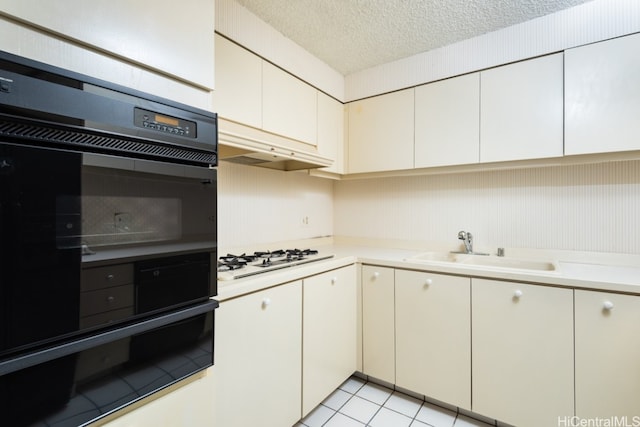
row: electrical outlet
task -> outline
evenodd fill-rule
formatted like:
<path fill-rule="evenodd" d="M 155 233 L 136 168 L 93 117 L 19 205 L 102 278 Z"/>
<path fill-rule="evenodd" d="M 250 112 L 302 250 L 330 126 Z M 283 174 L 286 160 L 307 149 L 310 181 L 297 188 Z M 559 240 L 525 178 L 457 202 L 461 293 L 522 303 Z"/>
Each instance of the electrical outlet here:
<path fill-rule="evenodd" d="M 304 216 L 302 219 L 302 227 L 308 227 L 310 225 L 310 221 L 308 216 Z"/>

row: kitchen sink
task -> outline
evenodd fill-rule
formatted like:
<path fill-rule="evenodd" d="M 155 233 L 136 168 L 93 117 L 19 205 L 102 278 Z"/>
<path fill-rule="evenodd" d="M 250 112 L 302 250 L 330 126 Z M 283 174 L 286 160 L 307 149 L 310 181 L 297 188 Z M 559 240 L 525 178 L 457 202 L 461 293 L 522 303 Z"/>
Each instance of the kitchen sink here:
<path fill-rule="evenodd" d="M 556 263 L 549 261 L 492 256 L 478 255 L 462 253 L 446 252 L 425 252 L 405 259 L 405 261 L 429 264 L 454 264 L 460 266 L 485 268 L 492 268 L 516 270 L 523 270 L 543 272 L 556 272 L 558 269 Z"/>

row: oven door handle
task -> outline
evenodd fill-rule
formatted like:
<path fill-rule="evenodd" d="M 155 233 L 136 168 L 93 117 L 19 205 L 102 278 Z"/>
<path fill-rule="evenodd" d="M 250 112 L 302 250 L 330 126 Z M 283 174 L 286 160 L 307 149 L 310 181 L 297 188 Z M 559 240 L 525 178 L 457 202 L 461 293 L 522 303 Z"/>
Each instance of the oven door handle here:
<path fill-rule="evenodd" d="M 53 347 L 33 352 L 0 362 L 0 376 L 53 360 L 65 356 L 145 332 L 198 315 L 208 313 L 218 308 L 219 304 L 216 300 L 208 300 L 207 302 L 157 317 L 141 321 L 115 329 L 82 338 Z"/>

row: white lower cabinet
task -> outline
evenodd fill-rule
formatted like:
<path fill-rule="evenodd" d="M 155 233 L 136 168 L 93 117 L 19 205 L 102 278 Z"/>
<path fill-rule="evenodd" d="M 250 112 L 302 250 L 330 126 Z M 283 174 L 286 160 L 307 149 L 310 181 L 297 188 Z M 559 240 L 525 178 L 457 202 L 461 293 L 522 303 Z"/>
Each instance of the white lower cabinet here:
<path fill-rule="evenodd" d="M 396 358 L 396 385 L 447 403 L 469 410 L 471 409 L 471 333 L 470 278 L 414 271 L 395 270 Z"/>
<path fill-rule="evenodd" d="M 591 291 L 575 290 L 575 368 L 576 416 L 583 419 L 607 418 L 616 417 L 620 420 L 626 419 L 624 425 L 640 425 L 640 296 L 625 295 Z"/>
<path fill-rule="evenodd" d="M 571 418 L 574 411 L 574 390 L 573 313 L 573 290 L 474 278 L 472 282 L 472 411 L 511 424 L 524 427 L 556 426 L 559 419 Z"/>
<path fill-rule="evenodd" d="M 394 300 L 394 268 L 365 265 L 362 268 L 362 297 L 363 373 L 390 383 L 395 383 L 395 324 L 394 319 L 395 315 Z"/>
<path fill-rule="evenodd" d="M 356 371 L 357 307 L 356 266 L 352 265 L 304 279 L 303 284 L 303 316 L 302 385 L 302 415 L 305 416 L 335 390 L 347 378 Z"/>
<path fill-rule="evenodd" d="M 222 302 L 216 313 L 214 410 L 215 426 L 269 426 L 278 427 L 294 425 L 301 417 L 302 282 L 297 281 Z"/>

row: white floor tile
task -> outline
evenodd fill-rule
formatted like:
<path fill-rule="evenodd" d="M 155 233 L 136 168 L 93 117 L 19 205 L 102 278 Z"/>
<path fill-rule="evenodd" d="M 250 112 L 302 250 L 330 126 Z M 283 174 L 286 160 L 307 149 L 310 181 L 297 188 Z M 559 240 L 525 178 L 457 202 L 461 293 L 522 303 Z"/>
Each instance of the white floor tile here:
<path fill-rule="evenodd" d="M 456 413 L 452 411 L 425 402 L 420 409 L 416 417 L 417 420 L 428 424 L 434 427 L 452 427 L 456 418 Z"/>
<path fill-rule="evenodd" d="M 372 420 L 370 421 L 369 425 L 373 427 L 409 427 L 412 421 L 412 418 L 388 409 L 383 407 L 376 414 Z"/>
<path fill-rule="evenodd" d="M 423 402 L 419 400 L 399 392 L 394 392 L 385 403 L 384 406 L 385 407 L 408 416 L 414 418 L 420 409 Z"/>
<path fill-rule="evenodd" d="M 340 389 L 335 391 L 321 403 L 324 405 L 335 410 L 340 409 L 352 396 L 352 394 L 346 392 Z"/>
<path fill-rule="evenodd" d="M 366 424 L 371 420 L 380 407 L 380 406 L 357 396 L 353 396 L 340 410 L 339 412 Z"/>
<path fill-rule="evenodd" d="M 392 391 L 387 388 L 374 383 L 369 382 L 364 385 L 355 395 L 358 396 L 378 404 L 379 405 L 383 405 L 392 393 Z"/>
<path fill-rule="evenodd" d="M 301 422 L 305 425 L 309 427 L 321 427 L 335 412 L 335 411 L 323 405 L 319 405 L 304 418 Z"/>
<path fill-rule="evenodd" d="M 365 381 L 359 378 L 355 377 L 352 376 L 339 387 L 341 389 L 349 393 L 354 394 L 365 384 Z"/>
<path fill-rule="evenodd" d="M 340 413 L 336 413 L 325 425 L 325 427 L 364 427 L 364 424 L 359 422 Z"/>
<path fill-rule="evenodd" d="M 412 425 L 411 423 L 410 427 L 432 427 L 430 425 L 417 420 L 413 420 Z"/>
<path fill-rule="evenodd" d="M 454 425 L 456 427 L 488 427 L 492 426 L 492 424 L 488 424 L 478 420 L 462 415 L 458 415 Z"/>

